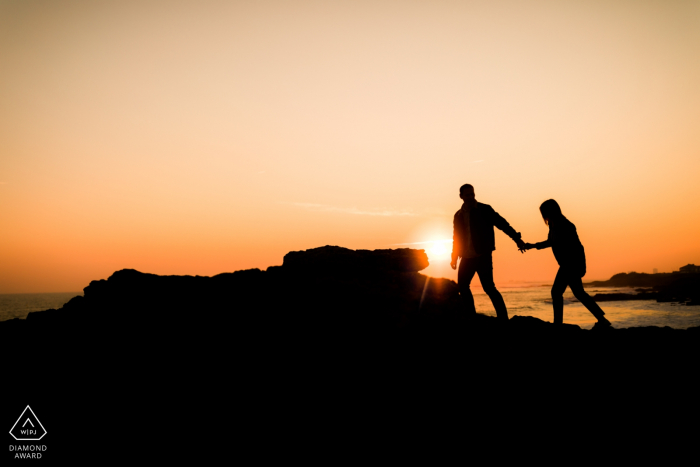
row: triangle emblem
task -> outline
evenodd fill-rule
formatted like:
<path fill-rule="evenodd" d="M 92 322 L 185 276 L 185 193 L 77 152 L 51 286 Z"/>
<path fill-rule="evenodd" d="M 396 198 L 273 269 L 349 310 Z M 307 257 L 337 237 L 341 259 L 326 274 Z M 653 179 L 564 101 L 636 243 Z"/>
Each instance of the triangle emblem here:
<path fill-rule="evenodd" d="M 9 433 L 18 441 L 36 441 L 41 440 L 46 433 L 45 429 L 32 410 L 29 405 L 28 405 L 15 423 Z"/>

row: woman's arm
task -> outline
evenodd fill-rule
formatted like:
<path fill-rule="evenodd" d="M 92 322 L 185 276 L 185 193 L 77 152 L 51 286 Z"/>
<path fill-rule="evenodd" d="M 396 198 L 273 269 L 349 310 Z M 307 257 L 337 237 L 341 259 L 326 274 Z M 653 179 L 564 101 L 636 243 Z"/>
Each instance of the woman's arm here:
<path fill-rule="evenodd" d="M 537 249 L 539 250 L 551 247 L 555 242 L 552 240 L 556 240 L 557 237 L 555 236 L 551 226 L 550 226 L 548 234 L 547 240 L 541 242 L 535 243 L 532 247 Z"/>
<path fill-rule="evenodd" d="M 524 251 L 536 248 L 537 250 L 545 248 L 552 246 L 551 245 L 548 239 L 545 241 L 533 244 L 531 243 L 524 243 L 522 247 L 520 248 L 519 248 L 521 252 Z"/>

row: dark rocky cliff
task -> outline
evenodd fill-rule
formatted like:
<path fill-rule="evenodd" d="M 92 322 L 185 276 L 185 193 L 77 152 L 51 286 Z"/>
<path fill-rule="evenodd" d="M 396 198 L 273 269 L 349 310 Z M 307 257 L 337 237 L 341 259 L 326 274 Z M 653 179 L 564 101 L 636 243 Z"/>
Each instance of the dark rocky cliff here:
<path fill-rule="evenodd" d="M 309 343 L 323 342 L 331 346 L 343 340 L 371 339 L 378 343 L 391 339 L 436 338 L 440 342 L 458 344 L 470 339 L 475 342 L 508 334 L 508 341 L 555 335 L 551 325 L 534 318 L 513 316 L 507 330 L 499 327 L 494 319 L 481 315 L 474 323 L 466 323 L 461 315 L 457 285 L 452 280 L 429 278 L 419 272 L 429 265 L 424 250 L 352 250 L 334 246 L 287 253 L 281 266 L 224 273 L 212 277 L 190 276 L 160 276 L 127 269 L 116 272 L 106 280 L 92 281 L 84 290 L 84 296 L 75 297 L 60 309 L 30 313 L 26 320 L 13 320 L 0 323 L 0 335 L 8 343 L 25 334 L 41 336 L 37 347 L 54 345 L 59 334 L 72 337 L 61 341 L 69 348 L 71 342 L 91 341 L 97 347 L 113 338 L 144 346 L 169 346 L 174 354 L 185 348 L 229 347 L 247 342 L 257 345 L 263 341 L 270 350 L 278 344 L 303 347 Z M 611 331 L 604 336 L 596 336 L 575 326 L 566 326 L 563 332 L 586 341 L 601 340 L 615 342 L 644 334 L 672 333 L 681 341 L 697 331 L 637 329 Z M 122 346 L 120 352 L 130 351 Z"/>
<path fill-rule="evenodd" d="M 455 282 L 444 279 L 431 279 L 417 272 L 428 266 L 427 256 L 423 250 L 400 249 L 396 250 L 355 251 L 340 247 L 327 246 L 301 252 L 290 252 L 284 258 L 283 265 L 270 267 L 264 271 L 256 269 L 220 274 L 212 277 L 188 276 L 159 276 L 128 269 L 117 271 L 106 280 L 92 281 L 84 290 L 84 296 L 75 297 L 60 309 L 30 313 L 24 323 L 19 320 L 14 326 L 37 327 L 70 325 L 88 327 L 99 324 L 106 331 L 113 329 L 142 331 L 147 328 L 159 333 L 169 329 L 215 326 L 233 333 L 254 330 L 297 332 L 372 333 L 401 328 L 419 321 L 454 312 L 458 303 L 458 294 Z"/>
<path fill-rule="evenodd" d="M 364 420 L 363 430 L 371 429 L 372 419 L 388 410 L 414 416 L 417 402 L 435 407 L 444 399 L 451 401 L 444 414 L 453 413 L 458 401 L 470 400 L 469 421 L 485 413 L 487 419 L 502 420 L 529 407 L 537 408 L 527 419 L 541 418 L 545 407 L 563 407 L 562 396 L 607 400 L 610 394 L 643 394 L 655 382 L 691 384 L 695 373 L 689 372 L 700 350 L 700 329 L 639 328 L 593 332 L 569 325 L 558 329 L 536 318 L 514 316 L 507 327 L 499 326 L 496 319 L 481 315 L 467 323 L 460 314 L 457 285 L 448 279 L 429 279 L 419 272 L 429 264 L 423 250 L 356 251 L 330 246 L 286 254 L 282 265 L 210 276 L 159 276 L 126 269 L 86 286 L 84 296 L 74 298 L 60 309 L 31 313 L 26 319 L 0 322 L 0 337 L 9 384 L 4 385 L 5 400 L 38 401 L 57 444 L 52 445 L 52 452 L 79 444 L 115 454 L 135 444 L 167 446 L 167 454 L 214 444 L 226 446 L 235 433 L 247 433 L 240 440 L 278 439 L 277 432 L 290 439 L 301 433 L 300 420 L 317 427 L 314 437 L 332 427 L 347 427 Z M 99 428 L 86 432 L 87 420 L 100 420 Z M 145 429 L 138 424 L 144 420 L 154 422 Z"/>

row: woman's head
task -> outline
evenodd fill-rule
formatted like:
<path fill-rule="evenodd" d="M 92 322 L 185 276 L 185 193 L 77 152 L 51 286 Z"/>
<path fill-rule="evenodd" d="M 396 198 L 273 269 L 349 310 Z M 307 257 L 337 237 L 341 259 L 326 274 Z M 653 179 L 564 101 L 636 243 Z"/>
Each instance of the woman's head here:
<path fill-rule="evenodd" d="M 558 219 L 563 217 L 560 207 L 556 201 L 552 199 L 550 199 L 543 202 L 540 207 L 540 211 L 545 222 L 548 226 L 550 221 L 554 219 Z"/>

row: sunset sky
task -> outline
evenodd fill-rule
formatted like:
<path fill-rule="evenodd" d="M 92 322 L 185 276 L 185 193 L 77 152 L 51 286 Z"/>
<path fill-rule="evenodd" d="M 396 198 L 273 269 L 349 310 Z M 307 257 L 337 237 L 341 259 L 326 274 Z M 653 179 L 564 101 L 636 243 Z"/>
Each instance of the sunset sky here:
<path fill-rule="evenodd" d="M 76 291 L 125 267 L 158 274 L 204 275 L 281 264 L 284 253 L 332 244 L 357 249 L 430 248 L 429 275 L 457 278 L 448 265 L 450 244 L 441 256 L 432 242 L 452 238 L 452 214 L 460 208 L 459 185 L 473 183 L 478 201 L 489 204 L 530 242 L 545 240 L 548 231 L 537 209 L 542 201 L 554 197 L 577 228 L 588 258 L 588 280 L 603 279 L 620 272 L 670 271 L 688 263 L 700 263 L 700 1 L 358 1 L 68 1 L 0 0 L 0 293 Z M 557 266 L 550 249 L 520 254 L 511 239 L 496 231 L 495 281 L 553 281 Z"/>

